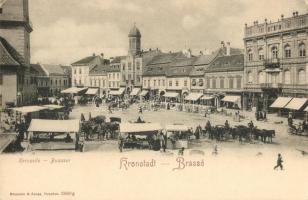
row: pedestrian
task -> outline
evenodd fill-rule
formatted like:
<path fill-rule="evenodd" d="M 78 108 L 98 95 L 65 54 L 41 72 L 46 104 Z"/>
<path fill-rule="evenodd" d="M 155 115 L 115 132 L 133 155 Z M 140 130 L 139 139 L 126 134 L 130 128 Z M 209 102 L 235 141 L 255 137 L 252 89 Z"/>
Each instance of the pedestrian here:
<path fill-rule="evenodd" d="M 142 114 L 142 107 L 140 105 L 139 109 L 139 113 Z"/>
<path fill-rule="evenodd" d="M 283 165 L 282 164 L 283 162 L 281 154 L 279 152 L 277 160 L 277 164 L 274 168 L 275 171 L 277 167 L 280 167 L 281 170 L 283 170 Z"/>
<path fill-rule="evenodd" d="M 111 104 L 108 105 L 108 110 L 111 115 L 112 113 L 112 111 Z"/>

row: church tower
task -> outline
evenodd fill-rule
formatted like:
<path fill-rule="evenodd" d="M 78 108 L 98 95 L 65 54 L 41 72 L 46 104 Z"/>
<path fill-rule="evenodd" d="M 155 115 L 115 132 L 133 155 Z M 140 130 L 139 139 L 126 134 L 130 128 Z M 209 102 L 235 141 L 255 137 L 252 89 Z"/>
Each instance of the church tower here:
<path fill-rule="evenodd" d="M 21 55 L 22 55 L 25 61 L 25 64 L 30 65 L 30 34 L 33 30 L 29 18 L 29 11 L 28 0 L 0 0 L 0 36 L 7 40 L 17 51 Z"/>
<path fill-rule="evenodd" d="M 135 23 L 134 25 L 131 29 L 128 35 L 129 39 L 129 52 L 127 52 L 131 55 L 135 55 L 139 53 L 140 53 L 141 49 L 141 34 L 139 30 L 136 26 Z"/>

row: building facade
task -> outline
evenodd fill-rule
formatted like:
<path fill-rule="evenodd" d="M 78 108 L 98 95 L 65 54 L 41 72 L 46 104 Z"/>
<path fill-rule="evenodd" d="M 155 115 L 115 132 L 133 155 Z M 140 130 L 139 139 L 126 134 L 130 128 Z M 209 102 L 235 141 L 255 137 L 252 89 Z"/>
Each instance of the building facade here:
<path fill-rule="evenodd" d="M 298 12 L 294 12 L 292 17 L 284 18 L 283 14 L 277 22 L 269 22 L 266 20 L 262 23 L 254 22 L 252 26 L 245 25 L 245 35 L 244 39 L 245 53 L 245 62 L 244 79 L 245 97 L 244 102 L 246 108 L 255 107 L 260 110 L 262 109 L 267 110 L 268 108 L 278 96 L 303 97 L 308 97 L 308 78 L 307 52 L 308 14 L 299 15 Z"/>
<path fill-rule="evenodd" d="M 89 85 L 87 85 L 91 88 L 96 88 L 98 89 L 96 95 L 98 95 L 101 97 L 105 95 L 106 93 L 108 80 L 107 77 L 107 73 L 106 71 L 107 65 L 97 65 L 90 71 L 88 79 L 89 79 Z"/>
<path fill-rule="evenodd" d="M 90 71 L 96 66 L 103 64 L 103 60 L 104 60 L 101 56 L 93 54 L 92 56 L 86 57 L 82 59 L 71 64 L 72 68 L 72 86 L 77 87 L 75 86 L 85 87 L 83 86 L 88 86 L 90 85 L 89 78 L 88 79 Z"/>
<path fill-rule="evenodd" d="M 5 102 L 17 105 L 30 104 L 36 97 L 36 88 L 35 75 L 33 71 L 31 71 L 30 64 L 30 33 L 33 31 L 29 18 L 28 0 L 6 0 L 1 3 L 0 24 L 0 32 L 3 54 L 2 56 L 9 57 L 10 62 L 3 61 L 1 68 L 2 84 L 6 86 L 1 88 L 2 101 L 2 105 L 6 104 Z M 11 93 L 9 98 L 4 90 L 9 89 L 10 93 Z M 14 63 L 14 67 L 8 69 L 7 63 L 10 67 Z M 17 62 L 11 62 L 13 58 Z"/>
<path fill-rule="evenodd" d="M 110 66 L 106 68 L 107 73 L 108 83 L 107 85 L 108 91 L 113 90 L 117 90 L 120 88 L 121 76 L 121 60 L 126 58 L 124 57 L 126 56 L 117 56 L 119 57 L 112 58 L 110 64 Z"/>

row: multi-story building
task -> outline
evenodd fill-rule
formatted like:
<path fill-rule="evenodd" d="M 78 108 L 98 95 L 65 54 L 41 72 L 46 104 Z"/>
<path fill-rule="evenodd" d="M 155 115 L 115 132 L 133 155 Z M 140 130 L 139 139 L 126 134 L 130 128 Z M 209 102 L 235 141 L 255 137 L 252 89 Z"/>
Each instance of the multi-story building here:
<path fill-rule="evenodd" d="M 89 79 L 89 84 L 88 86 L 93 89 L 89 91 L 88 89 L 87 94 L 94 95 L 98 95 L 101 97 L 105 95 L 107 91 L 107 82 L 108 84 L 107 73 L 106 68 L 110 66 L 107 64 L 105 65 L 98 65 L 96 66 L 90 71 L 88 79 Z"/>
<path fill-rule="evenodd" d="M 101 58 L 103 57 L 93 54 L 92 56 L 86 57 L 82 59 L 71 64 L 72 66 L 72 86 L 89 86 L 90 84 L 89 79 L 88 79 L 90 71 L 96 66 L 103 64 L 103 61 L 108 61 Z"/>
<path fill-rule="evenodd" d="M 121 74 L 121 81 L 120 86 L 126 88 L 126 93 L 129 94 L 135 86 L 136 87 L 141 88 L 142 86 L 142 76 L 144 69 L 144 68 L 147 64 L 154 56 L 159 54 L 161 53 L 158 49 L 154 50 L 145 51 L 141 50 L 141 34 L 138 28 L 137 28 L 135 24 L 131 29 L 128 35 L 129 39 L 129 47 L 128 54 L 125 58 L 121 59 L 121 68 L 120 66 Z"/>
<path fill-rule="evenodd" d="M 126 58 L 124 57 L 126 56 L 117 56 L 119 57 L 112 58 L 109 66 L 106 68 L 108 80 L 108 84 L 107 85 L 108 91 L 113 90 L 117 90 L 120 88 L 121 76 L 121 68 L 120 70 L 121 64 L 121 60 Z"/>
<path fill-rule="evenodd" d="M 19 105 L 31 103 L 35 98 L 36 85 L 35 82 L 35 76 L 30 70 L 30 33 L 33 31 L 29 18 L 28 0 L 8 0 L 2 2 L 0 16 L 0 38 L 1 36 L 3 62 L 1 68 L 2 85 L 6 86 L 1 87 L 2 105 L 10 102 L 16 105 Z M 11 62 L 4 61 L 4 57 L 9 58 Z M 7 94 L 6 90 L 8 90 L 10 94 Z M 15 67 L 11 67 L 13 63 Z M 14 59 L 17 62 L 13 62 Z"/>
<path fill-rule="evenodd" d="M 240 108 L 242 107 L 243 82 L 244 68 L 244 54 L 232 55 L 229 54 L 225 55 L 216 57 L 214 61 L 204 70 L 205 78 L 205 88 L 204 92 L 209 98 L 214 100 L 214 105 L 218 107 L 221 105 L 221 100 L 235 104 Z"/>
<path fill-rule="evenodd" d="M 59 95 L 61 91 L 70 87 L 71 86 L 70 77 L 70 71 L 68 67 L 64 67 L 60 65 L 40 64 L 30 64 L 32 65 L 30 66 L 36 70 L 38 74 L 36 76 L 37 92 L 38 96 L 45 97 Z"/>
<path fill-rule="evenodd" d="M 245 108 L 250 107 L 257 107 L 257 109 L 262 109 L 267 110 L 273 101 L 279 96 L 302 97 L 308 97 L 308 65 L 307 50 L 308 18 L 308 14 L 299 15 L 298 12 L 294 12 L 292 17 L 284 18 L 283 14 L 277 22 L 269 22 L 266 20 L 262 23 L 254 22 L 252 26 L 245 25 L 245 34 L 244 38 L 245 52 L 245 58 L 244 83 L 245 93 L 244 102 Z"/>
<path fill-rule="evenodd" d="M 182 59 L 185 58 L 184 54 L 181 52 L 170 53 L 172 52 L 168 53 L 163 53 L 154 57 L 153 58 L 145 67 L 145 69 L 143 73 L 143 90 L 147 90 L 151 92 L 151 96 L 161 95 L 159 96 L 161 96 L 165 94 L 167 87 L 167 79 L 166 74 L 167 70 L 171 65 L 171 64 L 174 60 L 182 58 Z"/>

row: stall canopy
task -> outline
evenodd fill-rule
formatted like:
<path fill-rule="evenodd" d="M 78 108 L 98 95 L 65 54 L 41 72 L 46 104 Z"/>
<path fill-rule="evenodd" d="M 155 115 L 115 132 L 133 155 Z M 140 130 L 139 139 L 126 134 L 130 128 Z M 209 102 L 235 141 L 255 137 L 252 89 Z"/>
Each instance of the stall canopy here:
<path fill-rule="evenodd" d="M 1 135 L 0 133 L 0 153 L 2 153 L 6 148 L 8 146 L 14 141 L 16 140 L 17 136 L 17 134 L 6 134 L 2 133 Z"/>
<path fill-rule="evenodd" d="M 189 129 L 189 127 L 185 125 L 178 125 L 172 124 L 174 125 L 168 125 L 165 127 L 166 131 L 188 131 Z"/>
<path fill-rule="evenodd" d="M 109 92 L 109 95 L 122 95 L 124 93 L 125 89 L 126 88 L 120 88 L 117 90 L 113 90 Z"/>
<path fill-rule="evenodd" d="M 185 97 L 185 100 L 196 101 L 200 99 L 203 95 L 202 93 L 190 93 L 189 95 Z"/>
<path fill-rule="evenodd" d="M 68 94 L 76 94 L 82 91 L 88 89 L 86 88 L 82 88 L 72 87 L 61 91 L 61 93 Z"/>
<path fill-rule="evenodd" d="M 147 90 L 142 90 L 142 93 L 141 91 L 140 96 L 145 96 L 149 93 L 148 92 Z"/>
<path fill-rule="evenodd" d="M 214 98 L 213 96 L 203 95 L 205 96 L 202 96 L 201 100 L 210 100 Z"/>
<path fill-rule="evenodd" d="M 285 107 L 285 108 L 295 110 L 299 110 L 306 104 L 307 100 L 306 98 L 293 98 Z"/>
<path fill-rule="evenodd" d="M 162 126 L 158 123 L 121 123 L 120 126 L 120 132 L 123 133 L 132 133 L 149 132 L 162 130 Z"/>
<path fill-rule="evenodd" d="M 89 88 L 85 94 L 92 95 L 96 95 L 98 92 L 98 88 Z"/>
<path fill-rule="evenodd" d="M 135 96 L 138 95 L 139 91 L 140 93 L 140 88 L 133 88 L 132 92 L 130 94 L 131 96 Z"/>
<path fill-rule="evenodd" d="M 164 97 L 175 98 L 179 96 L 179 93 L 173 92 L 166 92 L 164 95 Z"/>
<path fill-rule="evenodd" d="M 222 101 L 236 103 L 240 102 L 241 98 L 241 96 L 225 96 L 222 100 Z"/>
<path fill-rule="evenodd" d="M 48 108 L 49 107 L 39 106 L 22 106 L 24 107 L 20 107 L 12 108 L 12 110 L 14 110 L 18 112 L 24 113 L 24 114 L 33 112 L 37 112 L 43 110 L 47 110 Z"/>
<path fill-rule="evenodd" d="M 283 108 L 293 99 L 290 97 L 278 97 L 270 107 L 273 108 Z"/>
<path fill-rule="evenodd" d="M 50 120 L 36 119 L 32 119 L 30 125 L 28 129 L 28 132 L 39 132 L 58 133 L 62 133 L 79 132 L 79 120 Z"/>
<path fill-rule="evenodd" d="M 60 109 L 65 107 L 63 106 L 51 104 L 49 105 L 43 105 L 43 107 L 45 107 L 51 110 Z"/>

